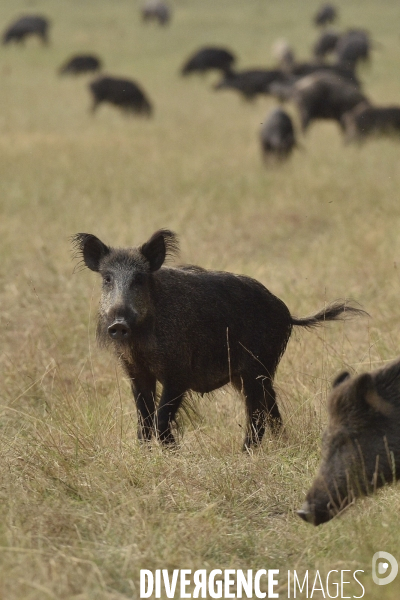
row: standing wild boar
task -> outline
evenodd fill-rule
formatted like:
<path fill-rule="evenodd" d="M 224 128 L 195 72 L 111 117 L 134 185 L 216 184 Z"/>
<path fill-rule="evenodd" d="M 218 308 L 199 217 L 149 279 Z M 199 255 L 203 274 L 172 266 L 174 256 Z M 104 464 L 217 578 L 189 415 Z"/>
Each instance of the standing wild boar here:
<path fill-rule="evenodd" d="M 192 73 L 205 73 L 211 70 L 221 71 L 223 73 L 229 73 L 231 70 L 236 59 L 235 55 L 230 51 L 224 48 L 216 47 L 203 47 L 196 52 L 186 61 L 181 70 L 181 75 L 186 76 Z"/>
<path fill-rule="evenodd" d="M 331 119 L 336 120 L 343 129 L 343 126 L 341 119 L 345 112 L 351 110 L 361 102 L 369 104 L 367 98 L 358 90 L 356 86 L 343 79 L 339 75 L 332 73 L 317 72 L 301 79 L 293 86 L 292 97 L 299 110 L 303 132 L 305 131 L 313 120 L 320 119 Z"/>
<path fill-rule="evenodd" d="M 337 19 L 337 10 L 335 6 L 329 3 L 322 5 L 318 10 L 314 17 L 314 21 L 315 25 L 319 26 L 323 26 L 331 23 Z"/>
<path fill-rule="evenodd" d="M 270 94 L 270 87 L 275 83 L 287 83 L 289 77 L 282 70 L 278 69 L 267 70 L 263 69 L 253 69 L 241 71 L 226 73 L 223 79 L 214 85 L 214 90 L 231 89 L 238 91 L 247 100 L 254 100 L 257 95 L 266 95 Z"/>
<path fill-rule="evenodd" d="M 3 35 L 3 44 L 7 44 L 13 41 L 17 43 L 24 42 L 26 37 L 34 35 L 38 36 L 44 44 L 48 44 L 48 30 L 50 23 L 48 19 L 44 17 L 35 15 L 27 15 L 19 18 L 7 28 Z"/>
<path fill-rule="evenodd" d="M 260 138 L 264 159 L 267 160 L 272 157 L 282 160 L 288 158 L 296 145 L 295 133 L 292 121 L 289 115 L 278 107 L 271 112 L 263 125 L 260 132 Z"/>
<path fill-rule="evenodd" d="M 342 118 L 342 123 L 345 133 L 346 142 L 356 140 L 360 141 L 371 135 L 387 135 L 400 134 L 400 106 L 393 106 L 377 107 L 362 103 L 358 105 L 351 111 L 346 112 Z"/>
<path fill-rule="evenodd" d="M 364 373 L 352 378 L 348 372 L 344 372 L 337 377 L 328 400 L 329 421 L 323 436 L 322 460 L 316 479 L 307 494 L 305 503 L 298 513 L 301 518 L 315 525 L 326 522 L 345 508 L 358 496 L 368 494 L 386 483 L 392 482 L 400 467 L 400 439 L 399 432 L 400 410 L 400 359 L 389 365 L 370 373 Z"/>
<path fill-rule="evenodd" d="M 334 51 L 339 40 L 340 36 L 336 31 L 328 30 L 323 32 L 315 43 L 313 49 L 313 54 L 316 59 L 323 60 L 327 57 L 326 56 Z"/>
<path fill-rule="evenodd" d="M 72 57 L 61 66 L 59 70 L 59 75 L 78 75 L 86 73 L 100 70 L 101 66 L 101 60 L 97 56 L 84 54 L 82 55 L 76 55 Z"/>
<path fill-rule="evenodd" d="M 142 14 L 142 18 L 144 22 L 152 21 L 156 21 L 160 25 L 166 25 L 170 21 L 171 15 L 171 11 L 169 6 L 162 0 L 146 0 L 141 10 Z"/>
<path fill-rule="evenodd" d="M 350 68 L 355 69 L 359 61 L 368 61 L 370 57 L 370 53 L 372 45 L 368 32 L 358 29 L 351 29 L 340 37 L 336 46 L 335 50 L 338 62 Z"/>
<path fill-rule="evenodd" d="M 298 319 L 291 316 L 287 306 L 256 280 L 227 272 L 209 271 L 194 265 L 175 268 L 163 266 L 164 260 L 178 251 L 177 235 L 168 230 L 158 230 L 144 244 L 136 248 L 110 248 L 92 234 L 77 233 L 72 242 L 87 268 L 100 274 L 103 282 L 97 331 L 98 340 L 113 347 L 130 379 L 138 413 L 140 440 L 149 440 L 155 431 L 163 444 L 168 445 L 175 442 L 171 426 L 187 391 L 192 390 L 201 394 L 208 393 L 230 382 L 245 395 L 247 418 L 245 448 L 261 442 L 267 423 L 277 430 L 281 424 L 281 416 L 276 401 L 273 378 L 294 326 L 313 327 L 323 322 L 365 312 L 338 300 L 310 317 Z M 156 411 L 156 380 L 162 384 L 163 391 Z"/>
<path fill-rule="evenodd" d="M 88 84 L 93 97 L 92 112 L 95 112 L 100 103 L 109 103 L 114 105 L 129 113 L 134 113 L 143 115 L 150 117 L 152 113 L 152 106 L 144 91 L 139 86 L 135 81 L 107 76 L 101 76 Z"/>

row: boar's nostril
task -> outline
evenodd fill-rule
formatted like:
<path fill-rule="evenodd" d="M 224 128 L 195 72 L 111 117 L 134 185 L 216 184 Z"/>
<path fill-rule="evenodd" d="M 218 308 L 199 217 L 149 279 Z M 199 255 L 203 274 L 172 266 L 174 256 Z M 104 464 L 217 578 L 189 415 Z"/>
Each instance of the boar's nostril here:
<path fill-rule="evenodd" d="M 108 327 L 108 333 L 111 338 L 118 341 L 126 340 L 129 338 L 131 331 L 129 327 L 125 321 L 117 321 Z"/>

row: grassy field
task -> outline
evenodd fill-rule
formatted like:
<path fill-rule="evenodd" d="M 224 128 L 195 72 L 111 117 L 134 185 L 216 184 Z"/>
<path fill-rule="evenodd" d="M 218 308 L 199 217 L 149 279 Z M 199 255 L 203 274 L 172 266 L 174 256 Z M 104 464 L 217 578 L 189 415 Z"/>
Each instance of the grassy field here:
<path fill-rule="evenodd" d="M 316 123 L 301 141 L 302 147 L 285 166 L 265 169 L 258 144 L 259 125 L 276 101 L 267 97 L 247 104 L 232 92 L 212 92 L 215 76 L 179 78 L 180 65 L 192 51 L 202 44 L 226 44 L 238 54 L 240 68 L 272 64 L 271 47 L 276 38 L 286 37 L 304 60 L 317 34 L 310 21 L 319 3 L 315 0 L 174 0 L 174 18 L 169 28 L 141 25 L 138 3 L 132 0 L 1 1 L 1 28 L 23 12 L 40 12 L 52 18 L 51 45 L 47 48 L 30 39 L 25 47 L 0 48 L 0 322 L 1 326 L 0 475 L 0 600 L 73 599 L 113 600 L 139 597 L 139 569 L 281 569 L 327 573 L 330 569 L 364 570 L 365 599 L 399 599 L 400 579 L 385 587 L 371 583 L 371 556 L 384 549 L 400 559 L 399 492 L 395 485 L 357 503 L 343 517 L 315 529 L 295 516 L 318 466 L 321 431 L 326 421 L 326 400 L 332 378 L 344 367 L 359 373 L 398 356 L 400 336 L 400 179 L 399 144 L 391 139 L 372 140 L 361 147 L 344 146 L 336 124 Z M 243 402 L 229 387 L 204 398 L 193 398 L 193 411 L 181 417 L 184 431 L 180 450 L 172 455 L 157 448 L 140 449 L 136 440 L 136 415 L 128 384 L 112 356 L 96 347 L 94 331 L 100 283 L 90 271 L 74 272 L 69 237 L 78 231 L 93 233 L 111 245 L 138 245 L 163 226 L 179 233 L 182 261 L 254 276 L 285 301 L 294 316 L 306 316 L 336 298 L 350 297 L 361 303 L 372 317 L 336 324 L 311 332 L 295 331 L 277 373 L 276 388 L 287 428 L 283 439 L 266 436 L 261 448 L 250 455 L 240 453 L 244 422 Z M 370 65 L 360 69 L 365 91 L 376 103 L 400 102 L 400 5 L 394 0 L 339 0 L 340 27 L 367 27 L 377 42 Z M 156 106 L 152 120 L 128 118 L 111 107 L 101 107 L 95 117 L 89 114 L 88 78 L 58 78 L 55 70 L 72 52 L 99 52 L 109 73 L 138 79 Z M 285 574 L 280 579 L 280 597 L 287 597 Z"/>

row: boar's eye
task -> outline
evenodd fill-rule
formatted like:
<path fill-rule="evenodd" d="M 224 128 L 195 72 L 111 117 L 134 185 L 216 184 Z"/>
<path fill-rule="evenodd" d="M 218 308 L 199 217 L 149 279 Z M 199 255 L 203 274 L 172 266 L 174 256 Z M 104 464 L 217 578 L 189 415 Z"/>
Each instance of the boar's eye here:
<path fill-rule="evenodd" d="M 103 283 L 105 286 L 109 286 L 112 282 L 112 278 L 113 279 L 111 274 L 105 274 L 103 277 Z"/>

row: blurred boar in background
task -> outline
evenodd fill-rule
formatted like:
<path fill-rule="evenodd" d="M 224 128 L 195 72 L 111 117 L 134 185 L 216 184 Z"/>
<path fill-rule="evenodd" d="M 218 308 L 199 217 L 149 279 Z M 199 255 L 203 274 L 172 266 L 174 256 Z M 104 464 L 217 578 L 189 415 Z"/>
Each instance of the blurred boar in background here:
<path fill-rule="evenodd" d="M 181 72 L 183 76 L 196 72 L 204 73 L 210 70 L 217 70 L 226 73 L 230 72 L 236 59 L 235 55 L 225 48 L 211 47 L 204 47 L 199 50 L 189 58 L 182 68 Z"/>
<path fill-rule="evenodd" d="M 349 68 L 355 69 L 359 61 L 368 61 L 370 57 L 371 43 L 369 35 L 365 30 L 353 29 L 342 35 L 339 39 L 335 49 L 337 60 L 340 64 L 347 66 Z"/>
<path fill-rule="evenodd" d="M 294 64 L 290 72 L 295 81 L 308 75 L 321 73 L 330 74 L 339 78 L 344 83 L 349 83 L 357 87 L 361 87 L 353 69 L 340 64 L 335 64 L 308 62 L 303 63 Z"/>
<path fill-rule="evenodd" d="M 115 77 L 101 77 L 93 81 L 89 85 L 93 98 L 92 112 L 94 113 L 100 103 L 109 103 L 119 107 L 127 112 L 142 114 L 149 117 L 152 113 L 152 106 L 145 94 L 140 88 L 136 82 L 129 80 L 116 78 Z"/>
<path fill-rule="evenodd" d="M 83 74 L 88 72 L 92 72 L 100 70 L 101 66 L 101 62 L 99 58 L 93 55 L 77 55 L 70 58 L 65 64 L 60 67 L 59 72 L 60 75 L 70 74 L 74 75 Z"/>
<path fill-rule="evenodd" d="M 48 44 L 48 29 L 50 24 L 48 19 L 44 17 L 31 15 L 29 16 L 24 16 L 20 18 L 7 28 L 3 35 L 3 43 L 6 44 L 12 41 L 18 42 L 24 42 L 26 37 L 36 35 L 41 39 L 44 44 Z"/>
<path fill-rule="evenodd" d="M 322 5 L 318 10 L 314 17 L 314 24 L 318 26 L 322 26 L 333 23 L 337 18 L 337 10 L 335 6 L 329 3 Z"/>
<path fill-rule="evenodd" d="M 256 69 L 237 72 L 232 72 L 226 73 L 224 78 L 214 86 L 214 90 L 231 89 L 238 91 L 246 100 L 252 100 L 258 95 L 267 95 L 271 93 L 271 85 L 278 83 L 286 84 L 288 80 L 287 74 L 280 70 L 267 70 Z"/>
<path fill-rule="evenodd" d="M 334 382 L 328 401 L 328 425 L 323 437 L 322 459 L 319 471 L 302 508 L 298 513 L 301 518 L 317 526 L 327 521 L 347 507 L 356 497 L 374 492 L 377 488 L 393 481 L 400 466 L 400 359 L 393 363 L 371 373 L 366 373 L 353 377 L 347 372 L 341 373 Z"/>
<path fill-rule="evenodd" d="M 326 58 L 326 56 L 334 52 L 340 37 L 340 34 L 332 30 L 328 30 L 323 32 L 317 40 L 314 45 L 313 50 L 313 54 L 315 58 L 322 61 Z"/>
<path fill-rule="evenodd" d="M 292 121 L 289 115 L 281 109 L 277 108 L 271 112 L 263 125 L 260 133 L 260 137 L 263 154 L 266 161 L 270 158 L 276 158 L 282 160 L 288 158 L 296 145 L 295 133 Z"/>
<path fill-rule="evenodd" d="M 331 119 L 336 120 L 343 129 L 343 126 L 341 119 L 345 112 L 349 111 L 362 102 L 369 104 L 367 98 L 361 93 L 357 87 L 344 80 L 334 73 L 322 72 L 318 72 L 301 79 L 295 84 L 292 93 L 292 98 L 297 106 L 299 111 L 303 131 L 305 131 L 313 120 L 318 119 Z"/>
<path fill-rule="evenodd" d="M 346 141 L 361 140 L 371 135 L 381 135 L 400 134 L 400 106 L 378 107 L 361 104 L 354 109 L 344 114 L 342 118 L 342 123 L 345 133 Z"/>
<path fill-rule="evenodd" d="M 209 271 L 196 266 L 164 267 L 164 260 L 178 251 L 177 235 L 168 230 L 158 230 L 140 247 L 122 249 L 109 247 L 92 234 L 80 233 L 74 237 L 74 246 L 87 267 L 101 275 L 103 283 L 98 322 L 97 333 L 99 342 L 112 346 L 130 379 L 138 413 L 140 440 L 150 440 L 154 431 L 164 445 L 175 444 L 171 426 L 188 390 L 204 394 L 230 383 L 245 396 L 247 420 L 244 448 L 261 442 L 267 425 L 278 431 L 282 422 L 273 387 L 273 378 L 294 326 L 311 327 L 364 312 L 343 302 L 335 302 L 310 317 L 298 319 L 291 316 L 287 306 L 256 280 L 227 272 Z M 162 384 L 162 394 L 156 411 L 156 381 Z"/>
<path fill-rule="evenodd" d="M 155 21 L 162 25 L 166 25 L 170 21 L 171 15 L 171 10 L 169 6 L 162 0 L 147 0 L 143 5 L 141 10 L 142 14 L 142 18 L 144 22 L 151 21 Z"/>

